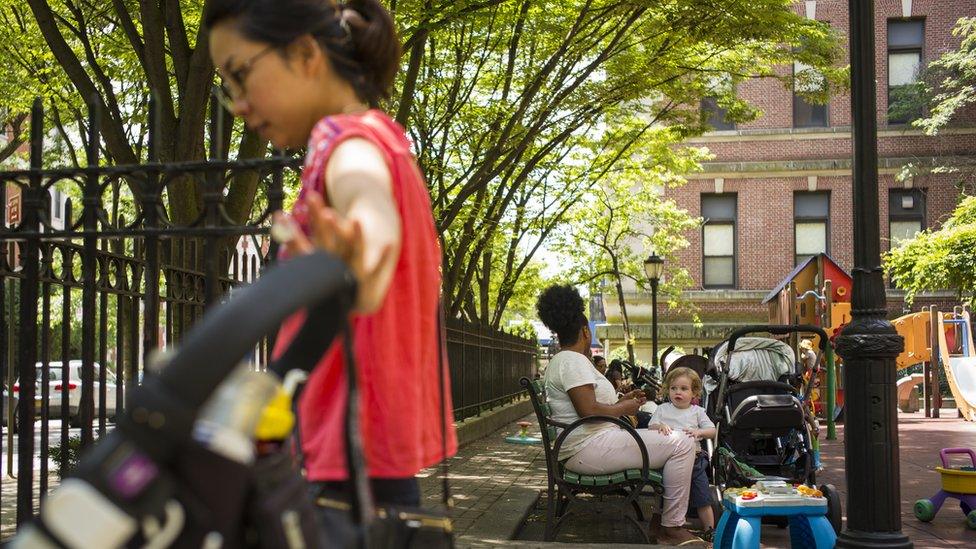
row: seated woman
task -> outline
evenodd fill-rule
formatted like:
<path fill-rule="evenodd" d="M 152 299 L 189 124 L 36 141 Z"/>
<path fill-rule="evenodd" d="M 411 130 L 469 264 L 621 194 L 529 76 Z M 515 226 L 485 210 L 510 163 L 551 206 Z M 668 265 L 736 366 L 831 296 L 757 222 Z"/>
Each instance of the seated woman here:
<path fill-rule="evenodd" d="M 542 322 L 559 337 L 560 350 L 551 360 L 544 375 L 546 395 L 556 421 L 571 423 L 584 416 L 601 415 L 615 417 L 634 415 L 645 400 L 642 390 L 634 390 L 619 397 L 610 381 L 593 366 L 589 359 L 590 331 L 584 313 L 584 301 L 572 286 L 551 286 L 542 293 L 537 304 L 537 311 Z M 638 431 L 647 449 L 650 467 L 663 468 L 664 506 L 658 543 L 676 545 L 701 544 L 701 540 L 683 528 L 685 513 L 688 507 L 691 475 L 696 453 L 696 444 L 693 438 L 683 434 L 664 435 L 656 431 L 642 429 Z M 626 431 L 611 423 L 590 423 L 575 429 L 565 440 L 558 457 L 569 470 L 584 474 L 608 474 L 642 466 L 642 456 L 636 442 Z"/>
<path fill-rule="evenodd" d="M 626 380 L 623 371 L 623 367 L 621 361 L 618 359 L 614 359 L 604 374 L 614 387 L 618 394 L 629 392 L 624 389 L 628 389 Z"/>

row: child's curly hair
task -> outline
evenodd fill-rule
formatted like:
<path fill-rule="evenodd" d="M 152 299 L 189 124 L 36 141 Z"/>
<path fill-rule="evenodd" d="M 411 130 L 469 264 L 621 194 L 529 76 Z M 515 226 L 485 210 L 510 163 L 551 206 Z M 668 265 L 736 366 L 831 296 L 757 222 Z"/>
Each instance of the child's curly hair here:
<path fill-rule="evenodd" d="M 561 347 L 575 344 L 579 338 L 580 329 L 588 323 L 584 314 L 584 302 L 578 291 L 570 285 L 554 285 L 545 289 L 539 297 L 536 308 L 540 319 L 549 329 L 556 333 Z"/>
<path fill-rule="evenodd" d="M 661 389 L 661 398 L 666 399 L 669 395 L 669 390 L 673 382 L 680 377 L 687 377 L 691 382 L 691 386 L 694 397 L 700 397 L 702 393 L 703 387 L 702 382 L 699 376 L 693 369 L 685 367 L 678 367 L 669 369 L 664 379 Z"/>

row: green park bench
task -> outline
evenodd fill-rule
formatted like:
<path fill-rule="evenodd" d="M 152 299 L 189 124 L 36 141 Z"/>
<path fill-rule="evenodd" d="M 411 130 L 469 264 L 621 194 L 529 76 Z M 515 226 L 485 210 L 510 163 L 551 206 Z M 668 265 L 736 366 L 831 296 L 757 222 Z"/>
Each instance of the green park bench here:
<path fill-rule="evenodd" d="M 541 429 L 547 469 L 548 483 L 547 514 L 544 541 L 554 541 L 561 524 L 571 515 L 570 504 L 593 503 L 578 496 L 585 495 L 596 496 L 596 504 L 603 505 L 607 503 L 605 496 L 622 496 L 622 515 L 635 524 L 646 538 L 645 518 L 640 505 L 640 497 L 650 497 L 655 514 L 660 512 L 663 494 L 662 475 L 659 470 L 650 469 L 645 444 L 634 428 L 628 423 L 618 418 L 606 416 L 590 416 L 581 418 L 569 425 L 552 419 L 552 412 L 546 397 L 543 380 L 532 380 L 524 377 L 519 381 L 528 392 Z M 607 422 L 620 426 L 633 436 L 643 455 L 642 467 L 601 475 L 586 475 L 567 470 L 558 459 L 558 453 L 568 433 L 584 423 Z M 629 515 L 628 508 L 632 508 L 635 516 Z"/>

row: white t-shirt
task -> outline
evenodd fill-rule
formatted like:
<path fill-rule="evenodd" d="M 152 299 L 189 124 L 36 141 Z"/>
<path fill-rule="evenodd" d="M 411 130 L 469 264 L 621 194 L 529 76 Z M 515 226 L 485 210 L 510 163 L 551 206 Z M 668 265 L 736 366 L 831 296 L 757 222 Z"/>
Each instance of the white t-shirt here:
<path fill-rule="evenodd" d="M 666 402 L 657 407 L 650 420 L 650 424 L 663 424 L 677 430 L 686 429 L 711 429 L 715 427 L 714 423 L 708 418 L 705 409 L 700 406 L 692 405 L 684 409 L 680 409 L 676 407 L 670 402 Z"/>
<path fill-rule="evenodd" d="M 580 418 L 568 394 L 571 389 L 589 384 L 594 386 L 596 401 L 605 404 L 614 404 L 619 400 L 611 382 L 595 368 L 589 359 L 582 354 L 572 351 L 563 350 L 553 356 L 545 372 L 544 382 L 547 398 L 552 411 L 552 419 L 563 423 L 571 424 Z M 596 433 L 608 429 L 617 429 L 615 425 L 604 422 L 595 422 L 580 426 L 571 432 L 560 449 L 558 459 L 563 460 L 571 457 L 581 450 L 587 439 Z"/>

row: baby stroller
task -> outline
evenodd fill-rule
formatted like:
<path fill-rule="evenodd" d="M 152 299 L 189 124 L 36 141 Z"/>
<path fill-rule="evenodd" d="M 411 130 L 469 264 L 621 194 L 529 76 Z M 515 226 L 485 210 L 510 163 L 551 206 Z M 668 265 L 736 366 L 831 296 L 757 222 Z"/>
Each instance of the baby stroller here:
<path fill-rule="evenodd" d="M 796 484 L 816 485 L 816 471 L 811 430 L 804 401 L 808 399 L 815 375 L 805 381 L 793 350 L 786 343 L 770 338 L 744 337 L 749 334 L 760 333 L 783 335 L 794 333 L 816 333 L 819 337 L 818 364 L 827 344 L 827 335 L 821 328 L 809 325 L 788 325 L 784 326 L 747 326 L 732 333 L 728 341 L 718 345 L 712 353 L 705 386 L 708 391 L 707 411 L 717 428 L 717 441 L 711 460 L 714 483 L 720 491 L 728 487 L 745 487 L 765 478 L 774 478 Z M 839 532 L 841 514 L 840 499 L 835 487 L 825 484 L 819 488 L 828 500 L 828 517 L 835 529 Z"/>

